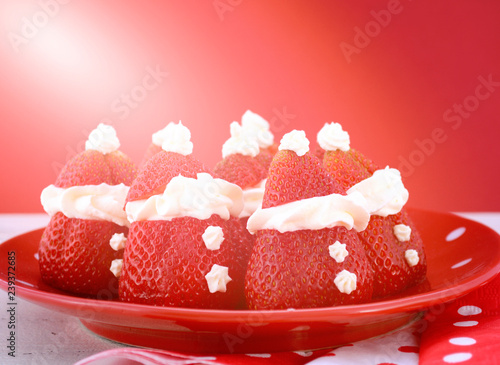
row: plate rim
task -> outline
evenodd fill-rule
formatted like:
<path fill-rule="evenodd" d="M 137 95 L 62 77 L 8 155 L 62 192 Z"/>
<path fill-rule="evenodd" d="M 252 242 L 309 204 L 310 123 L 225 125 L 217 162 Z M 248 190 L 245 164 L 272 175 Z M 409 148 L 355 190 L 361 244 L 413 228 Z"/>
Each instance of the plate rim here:
<path fill-rule="evenodd" d="M 286 322 L 292 319 L 296 322 L 305 320 L 309 321 L 322 320 L 326 317 L 344 316 L 359 317 L 397 311 L 408 312 L 425 310 L 436 304 L 446 303 L 467 294 L 494 279 L 500 270 L 500 259 L 496 264 L 477 276 L 468 279 L 453 286 L 398 298 L 358 304 L 328 307 L 297 309 L 268 310 L 230 309 L 204 309 L 154 306 L 143 304 L 127 303 L 116 300 L 112 301 L 74 296 L 68 293 L 53 293 L 24 286 L 16 285 L 16 295 L 35 304 L 46 307 L 49 305 L 52 310 L 63 305 L 77 306 L 90 309 L 97 308 L 99 312 L 112 312 L 119 311 L 122 316 L 131 315 L 135 313 L 148 312 L 148 316 L 160 320 L 188 320 L 200 323 L 234 323 L 234 316 L 241 317 L 256 315 L 266 317 L 266 323 L 277 323 Z M 462 217 L 453 213 L 410 208 L 410 210 L 426 213 L 451 216 L 459 220 L 471 222 L 496 234 L 496 241 L 500 244 L 500 235 L 489 227 L 479 222 Z M 45 228 L 38 228 L 13 237 L 0 244 L 1 247 L 15 240 L 20 240 L 24 236 L 42 233 Z M 6 291 L 8 284 L 3 278 L 4 272 L 0 268 L 0 289 Z M 82 319 L 83 316 L 66 312 L 65 314 Z M 38 299 L 43 296 L 43 303 Z"/>

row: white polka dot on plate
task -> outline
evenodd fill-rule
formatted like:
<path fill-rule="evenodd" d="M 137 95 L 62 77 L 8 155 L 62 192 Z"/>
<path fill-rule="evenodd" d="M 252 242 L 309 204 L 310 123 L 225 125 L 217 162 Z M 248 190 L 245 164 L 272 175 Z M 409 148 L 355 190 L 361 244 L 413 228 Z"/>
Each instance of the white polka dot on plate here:
<path fill-rule="evenodd" d="M 446 363 L 458 363 L 466 361 L 472 358 L 472 354 L 471 353 L 463 352 L 461 353 L 455 353 L 447 355 L 443 358 L 443 361 Z"/>
<path fill-rule="evenodd" d="M 457 322 L 453 323 L 454 326 L 459 327 L 469 327 L 476 326 L 478 323 L 478 321 L 459 321 L 461 322 Z"/>
<path fill-rule="evenodd" d="M 449 339 L 449 342 L 454 345 L 461 346 L 467 346 L 474 345 L 476 342 L 476 340 L 470 337 L 457 337 Z"/>
<path fill-rule="evenodd" d="M 450 232 L 446 237 L 446 241 L 452 241 L 457 239 L 463 235 L 465 233 L 466 229 L 465 227 L 460 227 Z"/>
<path fill-rule="evenodd" d="M 458 313 L 463 316 L 467 316 L 476 315 L 480 314 L 482 311 L 482 309 L 476 306 L 470 305 L 465 305 L 467 306 L 463 306 L 458 309 Z"/>
<path fill-rule="evenodd" d="M 450 268 L 455 269 L 463 266 L 471 262 L 472 258 L 469 258 L 467 259 L 457 263 Z"/>

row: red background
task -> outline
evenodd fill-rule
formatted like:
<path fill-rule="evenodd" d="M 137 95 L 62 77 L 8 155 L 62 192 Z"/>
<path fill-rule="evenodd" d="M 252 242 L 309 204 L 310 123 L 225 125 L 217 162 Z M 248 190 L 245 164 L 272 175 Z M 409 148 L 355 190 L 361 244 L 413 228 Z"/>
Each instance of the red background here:
<path fill-rule="evenodd" d="M 270 121 L 276 140 L 291 129 L 304 129 L 312 142 L 324 122 L 337 121 L 350 133 L 352 146 L 362 151 L 380 165 L 401 168 L 412 206 L 447 211 L 498 211 L 500 204 L 499 183 L 500 87 L 500 2 L 463 0 L 439 2 L 409 0 L 373 1 L 289 1 L 209 0 L 129 2 L 114 0 L 105 1 L 20 0 L 1 2 L 0 81 L 1 212 L 42 212 L 39 200 L 41 189 L 54 182 L 61 165 L 81 150 L 89 132 L 102 120 L 116 127 L 124 151 L 139 163 L 154 131 L 162 128 L 170 121 L 181 121 L 191 129 L 195 154 L 211 166 L 221 158 L 221 145 L 229 137 L 229 123 L 250 109 Z M 135 91 L 139 101 L 125 114 L 120 98 Z M 155 83 L 150 80 L 145 95 L 140 89 L 151 68 L 162 72 Z M 488 89 L 481 85 L 481 79 L 492 81 Z"/>

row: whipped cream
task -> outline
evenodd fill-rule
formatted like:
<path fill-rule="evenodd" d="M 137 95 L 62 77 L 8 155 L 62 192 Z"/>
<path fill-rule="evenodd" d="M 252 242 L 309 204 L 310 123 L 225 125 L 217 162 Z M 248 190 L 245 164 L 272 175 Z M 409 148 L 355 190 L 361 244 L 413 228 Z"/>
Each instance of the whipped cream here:
<path fill-rule="evenodd" d="M 407 225 L 403 224 L 398 224 L 393 227 L 393 231 L 398 241 L 403 242 L 409 241 L 411 236 L 411 229 L 412 228 Z"/>
<path fill-rule="evenodd" d="M 350 148 L 350 138 L 348 132 L 344 131 L 339 123 L 326 123 L 323 127 L 317 134 L 317 141 L 321 148 L 327 151 L 336 151 L 334 150 L 348 151 Z"/>
<path fill-rule="evenodd" d="M 222 179 L 214 178 L 209 173 L 198 173 L 196 178 L 189 178 L 179 175 L 171 179 L 162 194 L 154 195 L 147 199 L 128 202 L 125 209 L 128 218 L 130 222 L 147 220 L 170 220 L 177 217 L 193 217 L 202 220 L 208 219 L 211 215 L 216 214 L 226 220 L 231 216 L 238 217 L 243 207 L 243 196 L 242 189 L 238 186 Z"/>
<path fill-rule="evenodd" d="M 332 258 L 338 263 L 344 262 L 345 258 L 349 255 L 349 253 L 346 248 L 346 244 L 343 244 L 338 241 L 335 242 L 335 243 L 329 246 L 329 253 Z"/>
<path fill-rule="evenodd" d="M 249 110 L 247 110 L 243 115 L 241 119 L 241 124 L 246 133 L 253 136 L 253 137 L 257 142 L 260 148 L 265 149 L 272 145 L 274 141 L 274 136 L 270 130 L 269 124 L 264 118 L 257 114 Z"/>
<path fill-rule="evenodd" d="M 346 193 L 351 194 L 356 191 L 361 193 L 367 201 L 367 208 L 372 215 L 377 215 L 385 217 L 389 215 L 397 214 L 407 202 L 409 197 L 408 191 L 404 186 L 402 181 L 400 172 L 396 169 L 387 167 L 384 169 L 378 170 L 370 177 L 352 186 Z"/>
<path fill-rule="evenodd" d="M 249 188 L 243 189 L 243 196 L 244 206 L 242 211 L 239 216 L 241 218 L 249 217 L 251 215 L 259 208 L 261 207 L 265 190 L 265 186 L 268 179 L 263 179 L 260 183 L 253 187 Z"/>
<path fill-rule="evenodd" d="M 232 280 L 228 274 L 228 267 L 218 265 L 214 264 L 211 269 L 210 272 L 205 275 L 210 293 L 221 292 L 226 292 L 227 288 L 227 284 Z"/>
<path fill-rule="evenodd" d="M 180 122 L 177 124 L 171 122 L 164 128 L 162 130 L 158 131 L 152 135 L 152 142 L 156 145 L 162 147 L 162 149 L 168 152 L 175 152 L 186 156 L 191 154 L 193 150 L 193 144 L 190 139 L 191 139 L 191 131 Z"/>
<path fill-rule="evenodd" d="M 405 259 L 409 265 L 410 266 L 412 267 L 418 264 L 419 260 L 419 256 L 417 251 L 413 249 L 409 249 L 405 251 Z"/>
<path fill-rule="evenodd" d="M 123 259 L 114 259 L 111 263 L 110 270 L 114 275 L 117 278 L 121 276 L 121 274 L 123 267 Z"/>
<path fill-rule="evenodd" d="M 298 156 L 302 156 L 306 154 L 309 150 L 309 141 L 306 137 L 305 131 L 299 130 L 292 130 L 292 131 L 284 135 L 280 141 L 279 150 L 290 150 L 295 152 Z"/>
<path fill-rule="evenodd" d="M 344 269 L 339 273 L 335 276 L 334 283 L 338 289 L 341 293 L 350 294 L 355 290 L 356 290 L 357 284 L 357 279 L 356 274 L 350 272 Z"/>
<path fill-rule="evenodd" d="M 75 186 L 67 188 L 62 188 L 50 185 L 44 189 L 41 194 L 41 202 L 44 209 L 51 217 L 58 212 L 62 212 L 67 218 L 74 218 L 96 220 L 104 220 L 112 222 L 122 226 L 129 226 L 126 214 L 123 208 L 128 193 L 129 187 L 123 184 L 115 185 L 109 185 L 104 183 L 99 185 L 95 185 Z"/>
<path fill-rule="evenodd" d="M 221 244 L 224 240 L 224 235 L 223 230 L 221 227 L 217 226 L 208 226 L 202 236 L 202 238 L 208 250 L 219 250 L 221 246 Z"/>
<path fill-rule="evenodd" d="M 360 193 L 353 193 L 349 195 L 332 194 L 326 196 L 314 197 L 300 200 L 269 208 L 258 208 L 249 218 L 247 224 L 247 228 L 251 234 L 259 230 L 268 229 L 274 229 L 283 232 L 295 231 L 305 229 L 316 230 L 338 226 L 343 226 L 350 230 L 353 228 L 357 231 L 362 231 L 367 227 L 370 217 L 369 211 L 366 208 L 366 201 Z"/>
<path fill-rule="evenodd" d="M 127 239 L 123 233 L 114 233 L 109 242 L 110 245 L 113 250 L 117 251 L 121 249 L 124 249 L 126 244 Z"/>
<path fill-rule="evenodd" d="M 92 131 L 89 135 L 88 139 L 85 144 L 85 150 L 96 150 L 104 154 L 110 153 L 116 151 L 120 147 L 120 143 L 115 130 L 112 126 L 100 123 L 97 128 Z"/>
<path fill-rule="evenodd" d="M 245 129 L 236 122 L 232 122 L 230 125 L 230 131 L 231 137 L 223 144 L 222 149 L 222 154 L 223 158 L 233 154 L 242 154 L 242 155 L 254 157 L 258 155 L 260 151 L 259 143 L 255 135 L 251 132 L 246 131 Z"/>

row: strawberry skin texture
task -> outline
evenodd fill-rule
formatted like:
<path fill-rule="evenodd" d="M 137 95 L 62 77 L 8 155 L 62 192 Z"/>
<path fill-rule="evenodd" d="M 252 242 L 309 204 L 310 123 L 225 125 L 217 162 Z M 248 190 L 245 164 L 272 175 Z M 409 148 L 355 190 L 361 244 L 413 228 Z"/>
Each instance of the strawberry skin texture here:
<path fill-rule="evenodd" d="M 226 227 L 229 221 L 225 221 L 214 214 L 210 219 L 201 221 L 190 217 L 175 218 L 170 221 L 142 221 L 132 223 L 124 257 L 124 265 L 119 285 L 120 301 L 163 306 L 198 308 L 236 308 L 243 300 L 243 283 L 246 264 L 245 254 L 239 249 L 241 241 L 232 236 L 231 231 Z M 210 293 L 205 276 L 211 269 L 214 264 L 228 267 L 228 273 L 232 280 L 227 285 L 227 291 Z M 209 225 L 222 227 L 225 238 L 219 250 L 207 250 L 201 236 Z"/>
<path fill-rule="evenodd" d="M 372 276 L 371 269 L 367 263 L 363 248 L 357 239 L 356 234 L 340 226 L 333 229 L 324 229 L 315 231 L 305 230 L 281 233 L 274 230 L 265 230 L 257 232 L 257 238 L 247 271 L 245 286 L 245 293 L 249 309 L 264 310 L 323 307 L 336 305 L 360 303 L 370 300 L 372 295 Z M 344 269 L 355 273 L 358 279 L 357 288 L 349 295 L 340 292 L 334 283 L 335 276 Z M 328 246 L 334 244 L 337 240 L 347 242 L 349 254 L 342 263 L 337 263 L 329 254 Z"/>
<path fill-rule="evenodd" d="M 411 229 L 410 241 L 401 242 L 400 244 L 403 248 L 403 251 L 413 249 L 417 251 L 419 258 L 417 265 L 408 267 L 408 271 L 410 272 L 410 279 L 409 286 L 413 286 L 419 284 L 426 279 L 427 267 L 427 261 L 423 242 L 419 232 L 404 207 L 398 214 L 391 216 L 392 223 L 393 225 L 402 224 L 408 225 Z"/>
<path fill-rule="evenodd" d="M 186 156 L 173 152 L 167 152 L 162 150 L 149 159 L 141 169 L 131 186 L 126 200 L 127 202 L 136 200 L 145 199 L 153 195 L 159 194 L 163 193 L 168 182 L 174 177 L 180 175 L 190 178 L 196 178 L 197 172 L 205 172 L 210 173 L 211 171 L 206 167 L 201 162 L 190 155 Z"/>
<path fill-rule="evenodd" d="M 94 185 L 98 185 L 102 183 L 106 183 L 110 185 L 114 185 L 114 179 L 111 173 L 104 154 L 94 150 L 86 150 L 76 155 L 64 166 L 55 182 L 55 186 L 65 188 L 75 186 Z"/>
<path fill-rule="evenodd" d="M 311 197 L 328 195 L 334 192 L 335 187 L 335 183 L 330 174 L 323 169 L 321 161 L 312 154 L 308 153 L 298 158 L 294 151 L 285 150 L 277 152 L 270 166 L 263 201 L 263 208 L 267 208 Z"/>
<path fill-rule="evenodd" d="M 407 287 L 411 282 L 409 267 L 404 257 L 404 247 L 395 237 L 393 231 L 393 225 L 390 218 L 376 216 L 372 216 L 368 225 L 364 231 L 359 232 L 359 236 L 364 246 L 366 254 L 374 271 L 374 297 L 384 297 L 401 291 Z"/>
<path fill-rule="evenodd" d="M 348 151 L 346 152 L 339 150 L 333 151 L 326 151 L 323 159 L 323 163 L 327 171 L 331 173 L 337 183 L 338 190 L 336 191 L 341 194 L 345 194 L 350 187 L 363 180 L 369 177 L 370 175 L 367 171 Z"/>
<path fill-rule="evenodd" d="M 229 182 L 238 185 L 243 189 L 255 186 L 267 177 L 267 171 L 256 159 L 251 156 L 247 156 L 240 154 L 231 154 L 216 164 L 214 168 L 214 172 L 216 176 Z"/>
<path fill-rule="evenodd" d="M 103 154 L 95 150 L 85 150 L 75 156 L 64 166 L 55 182 L 55 186 L 63 188 L 68 188 L 73 186 L 96 185 L 104 183 L 111 185 L 115 185 L 123 183 L 129 187 L 137 173 L 137 169 L 133 161 L 126 155 L 120 151 L 115 151 L 107 154 Z"/>
<path fill-rule="evenodd" d="M 111 174 L 113 181 L 115 185 L 122 183 L 127 186 L 131 185 L 137 174 L 137 168 L 135 164 L 127 155 L 122 152 L 117 150 L 117 151 L 112 152 L 104 155 L 104 158 L 107 164 Z"/>
<path fill-rule="evenodd" d="M 96 296 L 107 298 L 117 295 L 118 280 L 109 269 L 113 260 L 121 257 L 123 250 L 115 251 L 109 246 L 109 241 L 114 233 L 122 233 L 126 234 L 128 229 L 107 221 L 67 218 L 61 213 L 56 213 L 51 219 L 42 236 L 39 247 L 39 263 L 42 280 L 46 283 L 54 287 L 77 294 Z"/>
<path fill-rule="evenodd" d="M 351 148 L 348 152 L 351 156 L 367 170 L 370 176 L 377 170 L 381 168 L 375 164 L 372 160 L 368 158 L 358 150 Z"/>

